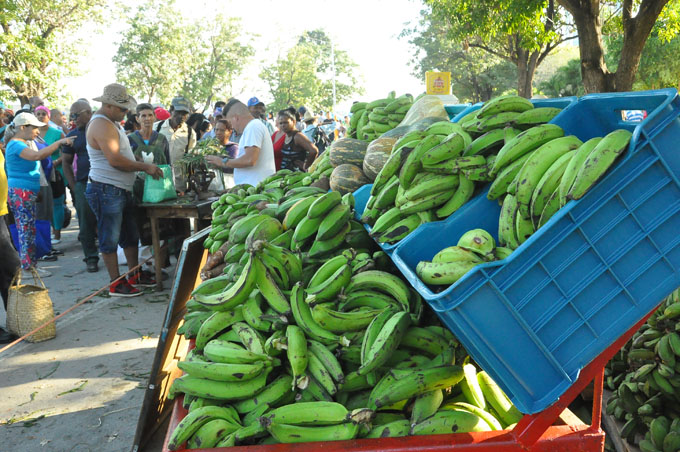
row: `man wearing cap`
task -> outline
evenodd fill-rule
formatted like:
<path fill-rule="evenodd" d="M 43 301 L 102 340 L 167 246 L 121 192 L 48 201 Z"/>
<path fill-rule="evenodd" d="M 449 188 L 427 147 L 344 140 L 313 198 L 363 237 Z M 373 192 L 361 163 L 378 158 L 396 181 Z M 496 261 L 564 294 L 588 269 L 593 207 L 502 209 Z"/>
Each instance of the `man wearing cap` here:
<path fill-rule="evenodd" d="M 251 97 L 248 102 L 247 105 L 250 112 L 253 117 L 258 119 L 263 122 L 266 126 L 270 136 L 274 134 L 274 129 L 272 125 L 266 120 L 266 111 L 265 104 L 256 97 Z"/>
<path fill-rule="evenodd" d="M 183 97 L 175 97 L 171 103 L 170 112 L 171 116 L 169 119 L 157 122 L 154 126 L 154 130 L 164 136 L 168 141 L 170 148 L 170 161 L 173 171 L 173 176 L 176 189 L 181 192 L 186 191 L 186 181 L 180 169 L 175 166 L 175 162 L 194 147 L 196 143 L 196 135 L 191 128 L 187 126 L 186 121 L 191 111 L 191 107 L 189 101 Z"/>
<path fill-rule="evenodd" d="M 87 186 L 86 197 L 97 219 L 100 251 L 112 282 L 109 289 L 110 296 L 129 297 L 141 295 L 140 287 L 149 287 L 156 284 L 149 272 L 137 270 L 128 279 L 124 277 L 117 281 L 120 276 L 118 265 L 117 246 L 123 247 L 129 269 L 138 265 L 138 247 L 139 237 L 134 215 L 134 205 L 132 197 L 132 190 L 137 171 L 143 171 L 157 179 L 163 175 L 161 169 L 154 164 L 136 161 L 126 135 L 120 125 L 127 112 L 136 107 L 136 102 L 124 86 L 115 83 L 105 86 L 103 94 L 93 100 L 101 102 L 102 106 L 92 118 L 86 130 L 87 149 L 90 162 L 89 182 Z"/>
<path fill-rule="evenodd" d="M 88 272 L 98 272 L 99 255 L 95 240 L 96 236 L 97 219 L 89 205 L 85 195 L 90 171 L 90 162 L 87 149 L 86 134 L 86 128 L 92 116 L 92 110 L 90 104 L 79 99 L 71 105 L 69 119 L 75 124 L 75 128 L 66 137 L 74 137 L 73 145 L 62 147 L 62 152 L 64 176 L 71 190 L 74 205 L 77 213 L 79 228 L 78 236 L 84 255 L 84 259 Z M 77 155 L 77 161 L 75 171 L 73 163 Z"/>
<path fill-rule="evenodd" d="M 254 117 L 247 106 L 239 101 L 230 101 L 223 111 L 227 120 L 231 123 L 235 131 L 241 134 L 238 153 L 235 159 L 223 159 L 218 156 L 206 156 L 207 162 L 222 168 L 234 168 L 234 184 L 249 184 L 254 186 L 262 180 L 275 173 L 274 151 L 271 137 L 265 124 Z"/>

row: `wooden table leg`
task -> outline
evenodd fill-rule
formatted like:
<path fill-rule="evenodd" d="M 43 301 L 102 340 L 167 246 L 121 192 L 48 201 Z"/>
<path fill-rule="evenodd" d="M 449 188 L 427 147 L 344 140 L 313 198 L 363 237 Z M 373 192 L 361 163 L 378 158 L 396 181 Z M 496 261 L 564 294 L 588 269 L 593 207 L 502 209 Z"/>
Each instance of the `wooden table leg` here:
<path fill-rule="evenodd" d="M 162 268 L 163 262 L 160 243 L 159 234 L 158 217 L 151 215 L 149 217 L 151 225 L 152 239 L 152 243 L 154 255 L 155 274 L 156 282 L 156 290 L 160 291 L 163 290 L 162 277 Z"/>

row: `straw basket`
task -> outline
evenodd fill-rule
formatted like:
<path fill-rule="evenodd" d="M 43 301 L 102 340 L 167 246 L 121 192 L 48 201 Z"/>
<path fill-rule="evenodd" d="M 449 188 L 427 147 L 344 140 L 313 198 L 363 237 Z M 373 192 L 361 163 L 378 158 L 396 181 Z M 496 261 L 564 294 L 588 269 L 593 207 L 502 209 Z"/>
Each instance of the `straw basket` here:
<path fill-rule="evenodd" d="M 7 312 L 7 328 L 11 333 L 21 337 L 48 321 L 54 318 L 53 305 L 48 291 L 36 270 L 31 269 L 35 284 L 21 284 L 22 269 L 19 269 L 12 280 L 12 284 L 9 290 L 9 296 Z M 39 342 L 51 339 L 56 336 L 56 330 L 55 323 L 53 322 L 25 339 L 30 342 Z"/>

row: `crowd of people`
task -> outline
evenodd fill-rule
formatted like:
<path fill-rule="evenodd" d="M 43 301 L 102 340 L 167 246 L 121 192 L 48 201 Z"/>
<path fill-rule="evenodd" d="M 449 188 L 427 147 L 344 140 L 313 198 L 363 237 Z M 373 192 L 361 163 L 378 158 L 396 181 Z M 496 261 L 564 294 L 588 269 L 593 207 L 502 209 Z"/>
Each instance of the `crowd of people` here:
<path fill-rule="evenodd" d="M 0 250 L 4 258 L 0 267 L 0 292 L 6 309 L 8 292 L 12 279 L 19 269 L 28 274 L 36 272 L 43 278 L 51 273 L 37 265 L 41 261 L 53 261 L 63 254 L 58 248 L 62 231 L 71 221 L 71 212 L 67 205 L 67 190 L 75 208 L 79 229 L 78 236 L 87 272 L 98 272 L 100 255 L 110 279 L 110 296 L 131 297 L 142 294 L 140 288 L 156 285 L 151 272 L 138 269 L 125 277 L 120 277 L 118 249 L 122 248 L 129 269 L 138 268 L 138 246 L 146 217 L 140 206 L 146 174 L 156 179 L 164 176 L 160 165 L 170 165 L 175 188 L 180 195 L 188 189 L 186 177 L 178 162 L 202 140 L 214 140 L 222 155 L 206 155 L 205 160 L 209 167 L 227 173 L 227 188 L 236 184 L 255 184 L 282 168 L 304 172 L 333 140 L 344 136 L 349 118 L 340 121 L 314 114 L 305 107 L 291 107 L 275 113 L 266 111 L 266 105 L 254 96 L 244 103 L 234 98 L 216 103 L 210 115 L 195 112 L 189 100 L 180 96 L 173 99 L 167 110 L 162 106 L 136 102 L 123 85 L 111 84 L 104 87 L 102 95 L 92 99 L 101 105 L 96 109 L 84 97 L 73 102 L 67 116 L 57 108 L 49 109 L 40 97 L 32 97 L 27 104 L 15 112 L 0 105 Z M 13 338 L 0 328 L 0 344 Z M 36 226 L 41 222 L 50 224 L 45 238 L 45 228 Z M 46 240 L 48 249 L 38 249 Z"/>

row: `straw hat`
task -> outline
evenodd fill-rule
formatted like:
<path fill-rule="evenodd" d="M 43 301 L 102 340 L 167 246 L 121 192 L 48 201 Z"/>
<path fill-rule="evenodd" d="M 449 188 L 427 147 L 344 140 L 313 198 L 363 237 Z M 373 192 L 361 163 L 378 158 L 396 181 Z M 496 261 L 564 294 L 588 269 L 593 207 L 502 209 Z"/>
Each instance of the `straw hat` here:
<path fill-rule="evenodd" d="M 92 99 L 102 103 L 116 106 L 124 109 L 133 110 L 136 106 L 136 101 L 132 96 L 128 94 L 127 89 L 122 85 L 115 83 L 105 86 L 103 95 Z"/>

